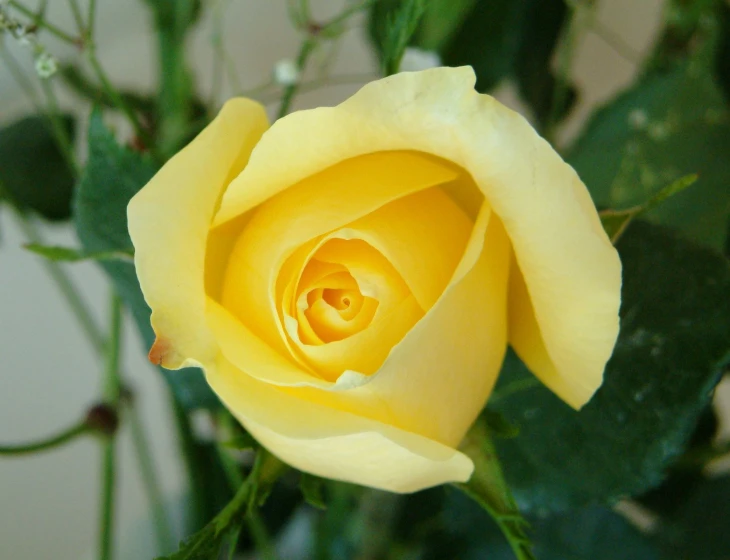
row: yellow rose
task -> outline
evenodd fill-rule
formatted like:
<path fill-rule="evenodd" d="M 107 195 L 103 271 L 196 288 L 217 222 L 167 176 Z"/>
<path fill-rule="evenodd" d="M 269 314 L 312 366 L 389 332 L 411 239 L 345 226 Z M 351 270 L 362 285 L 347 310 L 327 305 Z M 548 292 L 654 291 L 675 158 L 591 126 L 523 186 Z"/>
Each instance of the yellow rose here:
<path fill-rule="evenodd" d="M 292 113 L 269 127 L 263 107 L 249 99 L 233 99 L 191 144 L 170 160 L 128 206 L 137 270 L 157 337 L 149 358 L 167 368 L 200 365 L 216 394 L 259 442 L 287 463 L 312 474 L 407 493 L 446 482 L 468 480 L 474 464 L 456 448 L 487 401 L 509 342 L 540 380 L 572 407 L 580 408 L 598 388 L 617 335 L 621 269 L 618 256 L 604 232 L 588 192 L 576 174 L 521 116 L 475 90 L 471 68 L 439 69 L 399 74 L 369 84 L 339 106 Z"/>

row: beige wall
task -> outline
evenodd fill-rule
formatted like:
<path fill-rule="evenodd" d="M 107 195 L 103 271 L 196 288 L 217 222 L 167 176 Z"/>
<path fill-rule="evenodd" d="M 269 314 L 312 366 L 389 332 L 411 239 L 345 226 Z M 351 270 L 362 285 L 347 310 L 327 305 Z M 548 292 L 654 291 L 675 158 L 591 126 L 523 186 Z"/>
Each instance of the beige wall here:
<path fill-rule="evenodd" d="M 99 392 L 101 363 L 92 356 L 71 315 L 41 267 L 39 259 L 18 248 L 25 241 L 7 211 L 0 211 L 2 234 L 0 252 L 0 441 L 20 441 L 40 436 L 72 422 Z M 100 455 L 94 441 L 82 441 L 59 450 L 28 458 L 0 461 L 0 558 L 68 560 L 94 556 Z M 239 72 L 243 88 L 251 88 L 266 80 L 275 61 L 295 54 L 299 39 L 287 23 L 284 0 L 219 0 L 229 5 L 225 18 L 227 50 Z M 140 0 L 98 0 L 98 54 L 117 84 L 146 88 L 152 87 L 155 75 L 152 61 L 153 45 L 143 4 Z M 181 492 L 183 479 L 177 461 L 168 408 L 160 378 L 146 362 L 137 337 L 130 326 L 127 330 L 124 366 L 139 393 L 141 411 L 155 447 L 155 458 L 163 473 L 164 491 L 172 496 Z M 598 35 L 590 32 L 582 42 L 575 61 L 575 78 L 583 92 L 571 126 L 573 130 L 597 102 L 601 102 L 630 81 L 636 66 Z M 598 21 L 623 43 L 622 51 L 644 53 L 658 27 L 661 0 L 606 0 L 599 2 Z M 128 433 L 122 433 L 119 508 L 120 535 L 135 535 L 117 540 L 129 558 L 143 558 L 149 535 L 145 530 L 146 501 L 140 485 Z M 359 29 L 350 33 L 340 47 L 333 74 L 373 72 L 373 63 Z M 106 315 L 107 285 L 94 265 L 80 264 L 69 268 L 101 320 Z M 208 92 L 212 73 L 211 20 L 208 16 L 191 44 L 194 63 L 203 92 Z M 4 68 L 0 67 L 0 122 L 25 111 L 28 104 Z M 340 85 L 301 95 L 296 104 L 299 108 L 337 102 L 356 89 L 356 85 Z M 65 1 L 53 0 L 51 17 L 66 29 L 73 29 Z M 67 227 L 49 229 L 47 233 L 51 243 L 74 245 L 76 241 Z M 318 13 L 324 16 L 341 6 L 340 0 L 314 2 Z M 50 40 L 51 50 L 68 57 L 78 56 Z M 73 99 L 63 95 L 63 105 L 73 106 Z"/>

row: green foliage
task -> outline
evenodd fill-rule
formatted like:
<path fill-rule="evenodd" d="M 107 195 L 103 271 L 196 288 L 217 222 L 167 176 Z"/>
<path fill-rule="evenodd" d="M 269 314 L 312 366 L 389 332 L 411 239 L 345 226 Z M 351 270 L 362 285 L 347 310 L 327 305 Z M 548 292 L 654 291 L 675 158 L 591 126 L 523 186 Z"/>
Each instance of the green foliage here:
<path fill-rule="evenodd" d="M 416 30 L 417 25 L 425 10 L 427 0 L 402 0 L 398 2 L 385 3 L 382 7 L 376 2 L 373 9 L 382 11 L 382 21 L 378 18 L 379 24 L 370 26 L 372 31 L 378 34 L 378 40 L 382 71 L 385 76 L 391 75 L 398 72 L 405 50 L 408 46 Z"/>
<path fill-rule="evenodd" d="M 89 158 L 79 184 L 74 203 L 74 219 L 78 235 L 85 252 L 92 253 L 123 252 L 132 253 L 133 248 L 127 227 L 126 208 L 129 201 L 149 180 L 157 170 L 150 159 L 138 153 L 118 145 L 113 135 L 104 125 L 99 112 L 93 112 L 89 126 L 88 137 Z M 133 316 L 142 335 L 145 346 L 150 347 L 155 337 L 150 325 L 150 310 L 144 299 L 132 263 L 104 261 L 101 265 L 113 281 L 115 287 Z M 199 370 L 190 368 L 177 371 L 168 371 L 160 368 L 178 401 L 186 410 L 218 406 L 218 401 L 208 386 Z"/>
<path fill-rule="evenodd" d="M 658 206 L 664 201 L 670 197 L 682 191 L 696 182 L 698 175 L 688 175 L 677 180 L 663 188 L 647 201 L 640 205 L 623 210 L 607 210 L 600 213 L 601 221 L 606 232 L 611 240 L 614 244 L 623 233 L 632 220 Z"/>
<path fill-rule="evenodd" d="M 408 550 L 421 552 L 412 557 L 424 560 L 441 560 L 445 558 L 457 558 L 461 560 L 515 560 L 515 555 L 488 514 L 474 502 L 456 492 L 445 492 L 441 489 L 433 489 L 406 497 L 400 509 L 403 513 L 398 520 L 396 538 Z M 534 549 L 534 557 L 539 560 L 659 560 L 658 549 L 650 538 L 641 533 L 621 516 L 605 507 L 593 506 L 543 518 L 531 517 L 529 533 Z"/>
<path fill-rule="evenodd" d="M 730 549 L 730 476 L 725 475 L 714 479 L 704 479 L 674 514 L 662 520 L 658 533 L 658 540 L 664 551 L 666 560 L 681 560 L 699 558 L 703 560 L 726 560 Z"/>
<path fill-rule="evenodd" d="M 204 527 L 181 544 L 180 549 L 172 555 L 158 558 L 157 560 L 208 560 L 217 558 L 224 543 L 235 534 L 241 530 L 245 517 L 251 509 L 259 505 L 259 494 L 262 487 L 269 487 L 276 479 L 278 475 L 277 470 L 268 468 L 266 463 L 272 465 L 279 462 L 265 451 L 261 449 L 257 455 L 253 470 L 239 488 L 231 501 Z"/>
<path fill-rule="evenodd" d="M 551 68 L 552 58 L 567 16 L 567 9 L 563 0 L 492 0 L 488 2 L 473 0 L 433 0 L 428 3 L 418 26 L 409 37 L 408 45 L 438 52 L 444 64 L 450 66 L 470 65 L 474 68 L 477 78 L 477 91 L 484 92 L 493 89 L 502 79 L 513 76 L 516 80 L 523 98 L 533 110 L 539 123 L 544 124 L 552 110 L 556 81 Z M 397 11 L 405 9 L 403 0 L 380 0 L 370 9 L 369 34 L 379 58 L 383 63 L 388 40 L 387 25 Z M 563 106 L 558 110 L 559 116 L 564 116 L 574 100 L 575 92 L 570 90 Z"/>
<path fill-rule="evenodd" d="M 503 78 L 507 76 L 513 67 L 516 55 L 519 49 L 526 2 L 511 0 L 497 0 L 488 2 L 476 2 L 454 35 L 452 41 L 441 49 L 442 58 L 445 65 L 452 66 L 470 65 L 474 68 L 477 78 L 476 89 L 481 92 L 489 91 Z"/>
<path fill-rule="evenodd" d="M 532 0 L 527 2 L 522 27 L 522 34 L 518 49 L 514 56 L 514 76 L 522 98 L 531 108 L 539 125 L 543 127 L 552 119 L 559 119 L 567 115 L 577 97 L 577 91 L 570 84 L 564 83 L 558 84 L 558 80 L 565 80 L 555 76 L 552 67 L 553 59 L 569 14 L 566 0 Z M 565 95 L 558 99 L 558 86 L 566 89 Z"/>
<path fill-rule="evenodd" d="M 302 494 L 306 502 L 315 508 L 323 510 L 328 509 L 324 497 L 324 480 L 308 473 L 301 473 L 299 486 Z"/>
<path fill-rule="evenodd" d="M 668 464 L 682 451 L 730 358 L 730 266 L 725 258 L 682 239 L 660 227 L 636 221 L 616 244 L 623 263 L 621 330 L 614 353 L 607 366 L 603 386 L 580 412 L 573 411 L 540 383 L 524 384 L 532 375 L 511 351 L 508 355 L 490 405 L 520 427 L 519 437 L 495 441 L 507 478 L 521 507 L 534 512 L 559 511 L 596 502 L 610 502 L 624 496 L 639 493 L 661 482 Z M 510 391 L 514 384 L 521 385 L 522 391 Z"/>
<path fill-rule="evenodd" d="M 133 262 L 133 253 L 124 251 L 113 251 L 90 253 L 72 248 L 57 246 L 49 246 L 31 243 L 24 246 L 24 248 L 34 253 L 53 261 L 76 262 L 88 260 L 117 260 L 127 262 Z"/>
<path fill-rule="evenodd" d="M 483 422 L 476 422 L 470 430 L 461 446 L 461 450 L 473 460 L 475 467 L 474 473 L 468 482 L 456 486 L 487 511 L 497 524 L 507 540 L 518 560 L 535 560 L 530 540 L 526 534 L 529 526 L 521 514 L 505 480 L 500 463 L 490 436 Z"/>
<path fill-rule="evenodd" d="M 28 116 L 0 129 L 0 200 L 5 199 L 23 212 L 32 211 L 48 220 L 55 221 L 70 219 L 74 180 L 74 171 L 67 160 L 54 135 L 50 118 L 43 116 Z M 70 114 L 58 117 L 69 141 L 73 141 L 75 130 L 75 120 Z"/>
<path fill-rule="evenodd" d="M 715 61 L 715 72 L 717 81 L 723 90 L 727 101 L 730 103 L 730 5 L 726 4 L 721 4 L 718 9 L 718 16 L 720 24 L 719 37 Z"/>
<path fill-rule="evenodd" d="M 647 214 L 647 219 L 678 228 L 694 239 L 718 249 L 722 248 L 730 220 L 730 167 L 726 163 L 730 157 L 730 110 L 710 70 L 716 52 L 713 41 L 707 36 L 702 48 L 664 70 L 656 70 L 644 76 L 631 88 L 594 114 L 585 130 L 568 154 L 568 161 L 578 172 L 599 206 L 620 209 L 640 204 L 654 195 L 665 185 L 680 175 L 699 174 L 698 184 L 682 196 L 667 201 Z"/>

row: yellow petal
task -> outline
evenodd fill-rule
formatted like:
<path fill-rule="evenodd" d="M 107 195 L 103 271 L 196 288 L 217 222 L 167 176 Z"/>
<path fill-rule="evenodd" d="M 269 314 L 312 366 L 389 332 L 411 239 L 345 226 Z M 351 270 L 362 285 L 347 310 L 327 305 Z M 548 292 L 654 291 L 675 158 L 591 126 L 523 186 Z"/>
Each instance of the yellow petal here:
<path fill-rule="evenodd" d="M 466 214 L 438 186 L 399 199 L 351 223 L 346 227 L 353 237 L 362 239 L 382 253 L 404 280 L 422 308 L 427 311 L 442 294 L 463 254 L 474 224 Z"/>
<path fill-rule="evenodd" d="M 411 193 L 456 179 L 457 171 L 432 158 L 427 158 L 412 152 L 372 154 L 336 165 L 303 181 L 268 201 L 257 209 L 232 251 L 224 284 L 222 301 L 225 306 L 263 340 L 283 354 L 290 351 L 286 344 L 286 336 L 278 317 L 275 289 L 276 280 L 285 261 L 298 247 L 319 236 L 353 221 L 394 200 Z M 286 168 L 288 165 L 277 165 L 276 169 Z M 269 175 L 277 176 L 274 168 Z"/>
<path fill-rule="evenodd" d="M 228 184 L 245 166 L 252 150 L 268 126 L 264 108 L 254 101 L 240 98 L 227 102 L 212 123 L 184 149 L 171 159 L 131 201 L 128 208 L 129 231 L 135 247 L 135 264 L 144 296 L 152 311 L 151 323 L 158 338 L 149 358 L 168 368 L 196 365 L 214 355 L 217 348 L 213 335 L 206 326 L 205 313 L 204 265 L 209 227 L 221 195 Z"/>
<path fill-rule="evenodd" d="M 207 378 L 211 386 L 230 410 L 254 437 L 280 459 L 300 470 L 320 476 L 397 492 L 412 492 L 449 482 L 465 482 L 470 476 L 474 468 L 471 460 L 460 452 L 415 433 L 400 430 L 392 426 L 300 399 L 271 385 L 257 381 L 234 367 L 224 359 L 219 359 L 217 364 L 206 367 Z"/>
<path fill-rule="evenodd" d="M 368 384 L 352 391 L 368 391 L 388 405 L 392 416 L 390 421 L 404 429 L 412 430 L 450 446 L 457 445 L 482 409 L 500 370 L 507 344 L 507 287 L 509 264 L 509 244 L 501 222 L 492 214 L 485 237 L 482 220 L 478 220 L 481 238 L 474 237 L 471 243 L 482 249 L 474 266 L 459 280 L 448 287 L 442 297 L 393 350 L 380 369 Z"/>
<path fill-rule="evenodd" d="M 561 383 L 552 386 L 574 386 L 575 394 L 557 393 L 576 407 L 587 401 L 601 383 L 603 369 L 612 351 L 618 331 L 621 265 L 616 252 L 603 231 L 588 192 L 575 173 L 523 118 L 488 96 L 475 93 L 473 70 L 466 68 L 436 68 L 416 73 L 401 73 L 367 85 L 338 107 L 296 112 L 276 122 L 257 145 L 250 163 L 227 192 L 215 221 L 220 224 L 237 216 L 276 193 L 338 161 L 378 151 L 414 150 L 444 158 L 469 173 L 503 224 L 511 242 L 531 300 L 535 322 Z M 287 165 L 278 165 L 282 153 L 287 154 Z"/>

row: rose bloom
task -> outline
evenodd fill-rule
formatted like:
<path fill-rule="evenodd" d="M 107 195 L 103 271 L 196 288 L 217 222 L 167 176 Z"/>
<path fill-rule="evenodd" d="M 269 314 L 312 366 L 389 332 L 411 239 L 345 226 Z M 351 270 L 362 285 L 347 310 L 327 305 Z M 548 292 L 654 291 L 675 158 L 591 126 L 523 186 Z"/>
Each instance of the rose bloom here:
<path fill-rule="evenodd" d="M 212 123 L 157 173 L 129 204 L 128 215 L 137 271 L 156 335 L 149 359 L 167 368 L 201 366 L 210 385 L 229 410 L 260 443 L 285 462 L 312 474 L 399 492 L 410 492 L 447 482 L 468 480 L 474 463 L 456 448 L 486 403 L 509 343 L 545 386 L 577 410 L 599 387 L 618 332 L 621 264 L 581 179 L 522 117 L 488 96 L 475 93 L 473 71 L 467 67 L 403 73 L 370 83 L 340 105 L 296 112 L 270 125 L 262 105 L 242 97 L 228 101 Z"/>

